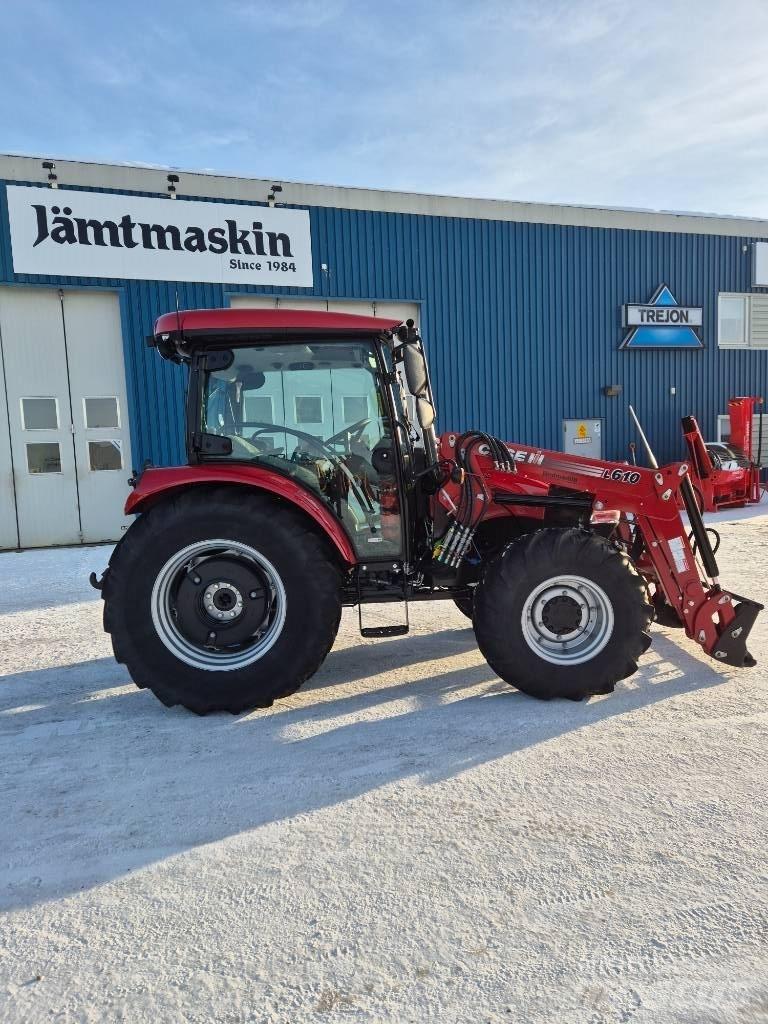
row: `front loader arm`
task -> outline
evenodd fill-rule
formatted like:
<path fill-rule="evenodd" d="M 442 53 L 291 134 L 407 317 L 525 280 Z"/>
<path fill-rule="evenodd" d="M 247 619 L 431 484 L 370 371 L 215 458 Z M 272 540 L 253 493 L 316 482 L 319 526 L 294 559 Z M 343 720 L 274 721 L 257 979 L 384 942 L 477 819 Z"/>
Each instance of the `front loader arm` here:
<path fill-rule="evenodd" d="M 514 464 L 514 471 L 498 467 L 482 449 L 472 458 L 494 500 L 483 516 L 531 514 L 533 501 L 541 500 L 543 509 L 552 495 L 567 491 L 591 501 L 592 513 L 618 512 L 620 516 L 618 537 L 624 542 L 639 572 L 663 593 L 669 605 L 675 610 L 689 637 L 699 644 L 705 652 L 723 663 L 740 667 L 754 664 L 745 643 L 762 605 L 722 589 L 716 560 L 691 487 L 687 463 L 672 463 L 657 470 L 595 460 L 517 445 L 506 445 Z M 449 459 L 450 441 L 454 434 L 442 439 L 441 454 Z M 679 508 L 686 508 L 692 544 Z M 516 494 L 526 504 L 516 507 L 514 501 Z"/>

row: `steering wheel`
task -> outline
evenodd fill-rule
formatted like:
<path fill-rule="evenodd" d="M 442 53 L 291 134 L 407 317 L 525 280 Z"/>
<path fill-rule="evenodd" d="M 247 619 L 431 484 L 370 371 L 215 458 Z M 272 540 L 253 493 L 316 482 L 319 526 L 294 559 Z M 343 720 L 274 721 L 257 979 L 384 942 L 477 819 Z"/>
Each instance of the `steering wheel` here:
<path fill-rule="evenodd" d="M 371 422 L 371 418 L 364 418 L 341 430 L 327 439 L 325 443 L 327 444 L 342 443 L 348 435 L 354 441 L 361 440 L 362 433 Z"/>
<path fill-rule="evenodd" d="M 325 456 L 335 463 L 339 463 L 339 455 L 331 448 L 327 447 L 330 441 L 323 441 L 310 434 L 304 432 L 284 425 L 268 424 L 255 421 L 258 428 L 251 436 L 249 440 L 254 443 L 259 435 L 266 433 L 288 433 L 293 435 L 304 441 L 311 446 L 313 446 Z"/>
<path fill-rule="evenodd" d="M 289 433 L 299 438 L 315 448 L 338 468 L 346 478 L 359 501 L 369 525 L 375 528 L 370 516 L 374 509 L 370 499 L 361 490 L 355 478 L 340 455 L 328 446 L 331 441 L 323 441 L 310 434 L 288 426 L 263 423 L 259 421 L 253 421 L 259 427 L 251 436 L 250 441 L 254 442 L 258 435 L 265 433 Z"/>

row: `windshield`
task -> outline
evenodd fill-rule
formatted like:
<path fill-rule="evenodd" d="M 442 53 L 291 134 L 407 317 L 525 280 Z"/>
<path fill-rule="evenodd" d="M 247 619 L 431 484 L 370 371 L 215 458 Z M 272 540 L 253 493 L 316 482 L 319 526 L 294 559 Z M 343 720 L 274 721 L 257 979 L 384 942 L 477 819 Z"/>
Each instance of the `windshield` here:
<path fill-rule="evenodd" d="M 375 349 L 371 342 L 332 341 L 236 348 L 232 366 L 225 370 L 208 372 L 204 377 L 202 423 L 204 432 L 229 437 L 233 444 L 230 459 L 260 463 L 295 478 L 318 493 L 344 522 L 360 555 L 367 557 L 398 555 L 401 549 L 399 502 L 394 464 L 393 434 L 380 385 Z"/>

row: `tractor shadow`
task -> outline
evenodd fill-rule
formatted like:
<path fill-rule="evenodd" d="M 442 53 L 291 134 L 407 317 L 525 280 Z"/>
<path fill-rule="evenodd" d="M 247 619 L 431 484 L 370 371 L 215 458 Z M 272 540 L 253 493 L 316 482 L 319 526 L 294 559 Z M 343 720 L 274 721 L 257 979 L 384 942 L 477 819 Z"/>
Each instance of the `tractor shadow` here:
<path fill-rule="evenodd" d="M 446 629 L 376 645 L 355 644 L 333 651 L 318 674 L 305 689 L 270 710 L 236 718 L 220 714 L 201 720 L 181 709 L 165 710 L 150 693 L 133 688 L 124 669 L 107 659 L 0 678 L 0 741 L 4 749 L 5 784 L 0 792 L 0 909 L 19 908 L 91 888 L 194 847 L 333 806 L 409 777 L 424 788 L 423 799 L 429 801 L 429 786 L 518 751 L 660 702 L 728 682 L 728 677 L 655 630 L 653 656 L 646 656 L 639 674 L 619 686 L 613 696 L 582 702 L 535 702 L 501 682 L 481 659 L 471 629 Z M 600 738 L 596 734 L 594 756 L 600 762 Z"/>

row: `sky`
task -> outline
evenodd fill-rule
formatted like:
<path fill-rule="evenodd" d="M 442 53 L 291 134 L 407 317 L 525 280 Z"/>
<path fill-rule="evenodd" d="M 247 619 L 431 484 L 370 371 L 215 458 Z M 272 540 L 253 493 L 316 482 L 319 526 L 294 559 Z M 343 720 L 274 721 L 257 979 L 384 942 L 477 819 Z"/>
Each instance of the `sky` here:
<path fill-rule="evenodd" d="M 0 152 L 173 167 L 263 178 L 543 202 L 693 211 L 768 217 L 768 0 L 646 0 L 642 3 L 605 0 L 475 2 L 382 0 L 376 3 L 329 0 L 108 2 L 0 0 Z"/>

